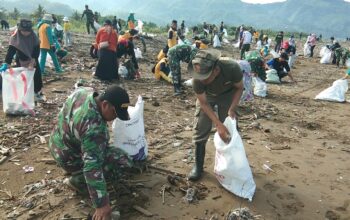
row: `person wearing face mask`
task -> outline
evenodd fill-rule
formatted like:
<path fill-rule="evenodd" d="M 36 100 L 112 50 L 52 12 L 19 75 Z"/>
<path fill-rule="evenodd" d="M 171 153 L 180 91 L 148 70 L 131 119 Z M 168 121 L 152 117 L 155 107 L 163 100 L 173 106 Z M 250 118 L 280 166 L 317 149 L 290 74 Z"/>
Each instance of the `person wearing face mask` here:
<path fill-rule="evenodd" d="M 16 56 L 15 64 L 12 66 L 19 67 L 25 67 L 29 69 L 35 69 L 34 78 L 34 83 L 35 101 L 42 101 L 45 99 L 42 92 L 43 84 L 41 74 L 41 70 L 39 64 L 38 59 L 40 52 L 40 44 L 39 40 L 37 36 L 33 31 L 32 27 L 33 25 L 31 20 L 22 18 L 17 25 L 17 29 L 14 33 L 10 38 L 9 47 L 6 55 L 5 62 L 0 68 L 0 72 L 10 68 L 15 54 Z"/>
<path fill-rule="evenodd" d="M 70 177 L 64 180 L 64 183 L 77 192 L 85 196 L 89 195 L 95 211 L 92 219 L 99 220 L 110 219 L 111 209 L 106 180 L 110 180 L 115 181 L 115 175 L 121 172 L 121 168 L 132 166 L 132 161 L 128 155 L 121 149 L 109 145 L 109 137 L 108 122 L 118 118 L 121 120 L 129 120 L 128 108 L 129 102 L 129 97 L 127 92 L 122 88 L 116 85 L 112 85 L 103 92 L 99 93 L 90 88 L 85 87 L 79 88 L 70 95 L 64 104 L 59 114 L 57 123 L 50 136 L 48 147 L 52 156 L 58 165 L 60 167 L 68 173 Z"/>

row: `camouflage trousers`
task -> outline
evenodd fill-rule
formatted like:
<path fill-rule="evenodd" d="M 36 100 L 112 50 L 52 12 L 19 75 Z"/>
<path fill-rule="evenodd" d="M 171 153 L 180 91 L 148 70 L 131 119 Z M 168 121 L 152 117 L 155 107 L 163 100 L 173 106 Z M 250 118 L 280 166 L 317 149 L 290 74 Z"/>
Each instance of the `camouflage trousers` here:
<path fill-rule="evenodd" d="M 129 156 L 121 149 L 112 147 L 108 147 L 105 156 L 103 166 L 104 175 L 108 178 L 116 175 L 120 172 L 121 168 L 132 167 L 133 162 Z M 73 174 L 79 174 L 83 172 L 84 163 L 80 154 L 77 154 L 69 150 L 57 148 L 52 144 L 50 147 L 51 154 L 57 163 L 59 167 L 63 168 L 67 172 Z"/>
<path fill-rule="evenodd" d="M 176 85 L 179 84 L 181 84 L 181 68 L 180 64 L 181 60 L 178 57 L 175 50 L 170 49 L 168 53 L 168 57 L 170 70 L 172 74 L 173 83 Z"/>
<path fill-rule="evenodd" d="M 339 48 L 335 50 L 336 62 L 336 63 L 339 68 L 340 61 L 342 61 L 342 65 L 345 66 L 346 62 L 346 60 L 347 60 L 349 56 L 350 58 L 350 54 L 349 50 L 344 50 L 341 48 Z"/>

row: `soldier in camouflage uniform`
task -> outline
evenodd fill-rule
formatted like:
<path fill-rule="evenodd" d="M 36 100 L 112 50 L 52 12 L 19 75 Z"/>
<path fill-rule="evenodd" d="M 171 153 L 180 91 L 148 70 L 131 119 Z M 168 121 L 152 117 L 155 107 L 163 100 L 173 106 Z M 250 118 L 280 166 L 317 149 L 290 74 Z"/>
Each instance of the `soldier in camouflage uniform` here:
<path fill-rule="evenodd" d="M 168 57 L 169 65 L 172 75 L 173 79 L 173 83 L 174 87 L 175 95 L 179 95 L 182 93 L 181 84 L 181 69 L 180 62 L 182 61 L 188 63 L 192 60 L 196 53 L 197 53 L 198 49 L 189 45 L 185 44 L 181 44 L 183 45 L 177 45 L 169 49 L 168 53 Z"/>
<path fill-rule="evenodd" d="M 121 168 L 126 166 L 130 167 L 132 163 L 128 156 L 120 149 L 109 147 L 109 135 L 107 121 L 111 121 L 118 117 L 120 120 L 128 120 L 129 116 L 127 110 L 129 99 L 127 92 L 123 89 L 117 86 L 110 86 L 103 94 L 99 94 L 88 88 L 80 88 L 69 96 L 58 116 L 58 122 L 51 134 L 49 143 L 49 147 L 51 154 L 60 167 L 72 175 L 66 182 L 70 186 L 80 192 L 88 192 L 93 205 L 96 209 L 93 219 L 102 219 L 106 218 L 110 215 L 111 211 L 106 183 L 106 179 L 117 173 Z"/>
<path fill-rule="evenodd" d="M 85 10 L 84 10 L 81 18 L 83 18 L 85 14 L 86 16 L 86 26 L 88 34 L 90 34 L 90 25 L 91 27 L 94 31 L 95 35 L 97 32 L 97 31 L 94 25 L 94 22 L 95 16 L 92 10 L 90 9 L 89 9 L 88 5 L 85 5 Z"/>
<path fill-rule="evenodd" d="M 350 53 L 349 49 L 342 47 L 335 49 L 336 63 L 338 68 L 341 60 L 342 61 L 342 65 L 345 66 L 346 61 L 349 57 L 350 59 Z"/>

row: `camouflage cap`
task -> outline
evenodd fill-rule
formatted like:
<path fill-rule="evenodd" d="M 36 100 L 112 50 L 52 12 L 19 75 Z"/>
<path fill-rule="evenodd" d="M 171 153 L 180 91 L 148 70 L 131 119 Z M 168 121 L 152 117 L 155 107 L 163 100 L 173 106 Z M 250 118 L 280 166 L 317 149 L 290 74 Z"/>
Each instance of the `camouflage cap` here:
<path fill-rule="evenodd" d="M 214 66 L 217 61 L 221 56 L 221 52 L 217 50 L 213 49 L 202 49 L 204 50 L 199 50 L 192 61 L 192 69 L 193 77 L 194 79 L 203 80 L 207 79 L 211 74 Z"/>

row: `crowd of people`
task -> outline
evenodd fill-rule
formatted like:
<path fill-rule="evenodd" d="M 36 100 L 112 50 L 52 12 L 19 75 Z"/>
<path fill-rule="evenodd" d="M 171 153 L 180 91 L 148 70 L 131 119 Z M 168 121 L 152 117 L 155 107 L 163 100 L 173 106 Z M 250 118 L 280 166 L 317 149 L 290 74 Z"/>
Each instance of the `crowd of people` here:
<path fill-rule="evenodd" d="M 58 116 L 58 121 L 50 137 L 49 147 L 51 154 L 59 166 L 71 175 L 66 183 L 82 194 L 89 195 L 96 210 L 93 219 L 103 219 L 111 213 L 107 188 L 106 179 L 111 178 L 124 167 L 130 167 L 133 163 L 124 151 L 109 147 L 109 135 L 107 122 L 115 119 L 128 120 L 129 94 L 122 88 L 113 84 L 101 93 L 85 88 L 80 88 L 68 97 Z M 152 71 L 157 81 L 162 79 L 174 86 L 174 95 L 184 95 L 181 72 L 181 62 L 188 63 L 188 71 L 193 78 L 192 84 L 196 99 L 195 121 L 193 139 L 195 147 L 195 163 L 187 178 L 192 181 L 200 180 L 203 172 L 206 144 L 213 124 L 219 135 L 226 143 L 230 139 L 230 135 L 223 123 L 226 117 L 237 118 L 236 110 L 245 89 L 244 77 L 251 77 L 244 74 L 240 62 L 229 57 L 222 57 L 219 50 L 207 49 L 216 34 L 221 40 L 225 32 L 225 26 L 223 22 L 217 27 L 204 22 L 202 28 L 194 27 L 191 41 L 187 39 L 185 21 L 183 21 L 178 29 L 177 20 L 173 20 L 167 34 L 167 40 L 155 59 L 156 63 Z M 63 18 L 62 28 L 52 14 L 45 14 L 36 26 L 38 34 L 34 33 L 32 20 L 20 19 L 16 30 L 11 36 L 4 64 L 0 67 L 0 71 L 5 71 L 13 65 L 31 69 L 35 68 L 34 81 L 34 90 L 37 100 L 42 99 L 42 75 L 45 75 L 45 64 L 48 53 L 51 57 L 57 74 L 63 73 L 58 58 L 64 56 L 61 46 L 68 47 L 72 46 L 71 27 L 68 16 Z M 96 29 L 94 22 L 98 22 L 98 13 L 93 13 L 86 4 L 82 17 L 86 16 L 86 28 L 89 35 L 91 27 L 97 36 L 91 47 L 91 55 L 98 59 L 94 77 L 107 81 L 119 80 L 118 68 L 122 58 L 129 57 L 133 73 L 129 79 L 134 79 L 140 77 L 138 62 L 136 58 L 134 40 L 139 37 L 134 13 L 129 13 L 126 28 L 123 32 L 121 23 L 115 16 L 112 20 L 105 20 L 101 28 Z M 240 51 L 240 59 L 248 62 L 253 75 L 265 82 L 267 70 L 275 70 L 280 81 L 287 76 L 296 83 L 291 71 L 295 66 L 297 42 L 292 34 L 284 41 L 284 32 L 279 32 L 274 39 L 274 57 L 267 59 L 273 42 L 263 33 L 241 25 L 237 30 L 235 35 Z M 334 63 L 339 66 L 340 60 L 344 64 L 349 56 L 349 50 L 343 47 L 333 38 L 329 47 L 335 54 Z M 313 57 L 317 41 L 316 34 L 309 34 L 306 43 L 310 48 L 309 56 Z M 12 64 L 14 56 L 16 63 Z M 349 69 L 346 75 L 350 75 Z"/>

